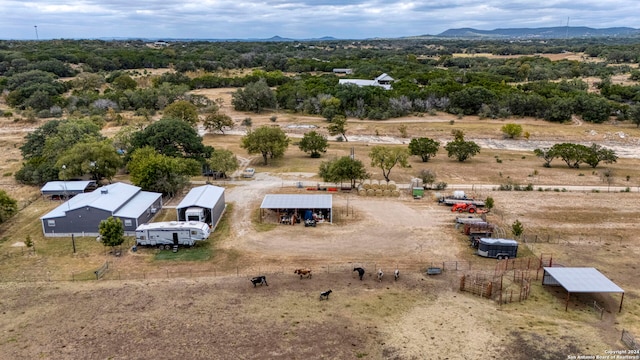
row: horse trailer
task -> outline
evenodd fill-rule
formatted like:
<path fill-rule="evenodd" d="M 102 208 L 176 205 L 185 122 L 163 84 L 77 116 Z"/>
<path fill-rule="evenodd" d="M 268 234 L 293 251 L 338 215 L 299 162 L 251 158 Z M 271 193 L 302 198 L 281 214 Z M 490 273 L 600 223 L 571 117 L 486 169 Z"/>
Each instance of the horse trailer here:
<path fill-rule="evenodd" d="M 500 259 L 517 258 L 518 242 L 510 239 L 488 238 L 480 238 L 478 242 L 478 247 L 477 254 L 480 256 Z"/>
<path fill-rule="evenodd" d="M 210 229 L 209 225 L 203 222 L 193 221 L 182 222 L 174 221 L 169 222 L 163 222 L 149 223 L 141 225 L 136 229 L 136 245 L 156 246 L 163 247 L 168 249 L 172 246 L 176 246 L 180 245 L 187 246 L 193 246 L 196 241 L 206 240 L 210 233 Z"/>

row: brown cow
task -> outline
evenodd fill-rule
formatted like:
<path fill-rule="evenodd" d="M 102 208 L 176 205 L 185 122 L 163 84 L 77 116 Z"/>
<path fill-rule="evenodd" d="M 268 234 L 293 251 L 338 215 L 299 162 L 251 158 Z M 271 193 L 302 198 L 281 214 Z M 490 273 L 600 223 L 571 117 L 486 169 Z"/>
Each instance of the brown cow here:
<path fill-rule="evenodd" d="M 312 276 L 312 270 L 308 268 L 300 268 L 302 269 L 297 269 L 293 272 L 296 274 L 299 274 L 301 279 L 304 277 L 311 278 Z"/>

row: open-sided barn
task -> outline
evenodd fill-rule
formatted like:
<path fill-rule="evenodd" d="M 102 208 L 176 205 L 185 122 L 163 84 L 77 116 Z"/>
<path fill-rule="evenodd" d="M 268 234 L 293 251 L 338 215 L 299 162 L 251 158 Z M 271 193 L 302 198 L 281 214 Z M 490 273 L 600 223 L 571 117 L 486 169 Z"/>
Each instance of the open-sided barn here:
<path fill-rule="evenodd" d="M 261 211 L 268 210 L 275 211 L 278 215 L 279 222 L 286 222 L 281 220 L 281 215 L 286 217 L 287 221 L 291 221 L 292 217 L 306 220 L 310 218 L 322 221 L 332 222 L 332 195 L 328 194 L 317 195 L 301 194 L 266 194 L 261 205 Z"/>
<path fill-rule="evenodd" d="M 158 193 L 143 191 L 139 187 L 123 183 L 115 183 L 103 187 L 93 192 L 87 193 L 80 193 L 41 217 L 43 232 L 46 237 L 58 237 L 75 235 L 80 236 L 97 236 L 99 232 L 99 225 L 101 221 L 113 216 L 122 219 L 126 235 L 133 235 L 138 226 L 149 221 L 162 207 L 162 194 Z"/>
<path fill-rule="evenodd" d="M 224 188 L 211 185 L 203 185 L 205 186 L 193 187 L 176 208 L 178 221 L 190 221 L 190 220 L 206 222 L 210 225 L 213 231 L 221 218 L 225 210 L 225 205 Z"/>
<path fill-rule="evenodd" d="M 90 180 L 88 181 L 51 181 L 46 183 L 41 189 L 41 194 L 44 196 L 48 196 L 52 198 L 66 199 L 82 193 L 88 192 L 92 191 L 96 189 L 97 185 L 95 181 Z"/>

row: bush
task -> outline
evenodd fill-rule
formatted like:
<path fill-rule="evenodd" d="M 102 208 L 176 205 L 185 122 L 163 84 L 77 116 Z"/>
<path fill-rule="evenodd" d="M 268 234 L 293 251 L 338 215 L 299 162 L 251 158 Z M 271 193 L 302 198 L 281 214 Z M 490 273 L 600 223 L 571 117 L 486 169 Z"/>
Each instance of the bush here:
<path fill-rule="evenodd" d="M 252 125 L 252 119 L 250 117 L 246 117 L 248 118 L 243 119 L 241 124 L 244 126 L 251 127 Z"/>
<path fill-rule="evenodd" d="M 271 116 L 270 119 L 271 122 L 276 122 L 277 120 L 277 116 L 273 115 L 275 116 Z"/>
<path fill-rule="evenodd" d="M 435 184 L 435 189 L 438 190 L 443 190 L 447 188 L 448 184 L 445 182 L 439 182 Z"/>

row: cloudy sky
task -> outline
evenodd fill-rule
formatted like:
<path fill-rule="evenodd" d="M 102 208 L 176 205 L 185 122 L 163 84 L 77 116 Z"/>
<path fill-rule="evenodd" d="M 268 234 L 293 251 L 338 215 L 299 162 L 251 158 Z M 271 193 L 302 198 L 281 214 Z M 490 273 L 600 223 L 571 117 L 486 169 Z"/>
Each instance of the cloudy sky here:
<path fill-rule="evenodd" d="M 470 27 L 487 30 L 498 28 L 565 26 L 569 18 L 569 26 L 587 26 L 597 28 L 624 26 L 640 27 L 640 7 L 637 0 L 619 0 L 615 1 L 591 0 L 427 0 L 404 1 L 386 0 L 356 0 L 352 1 L 322 0 L 289 1 L 285 0 L 159 0 L 0 0 L 0 39 L 50 39 L 131 37 L 138 38 L 201 38 L 205 39 L 268 38 L 277 35 L 284 37 L 301 39 L 331 36 L 342 39 L 358 39 L 378 37 L 397 37 L 440 33 L 450 28 Z"/>

